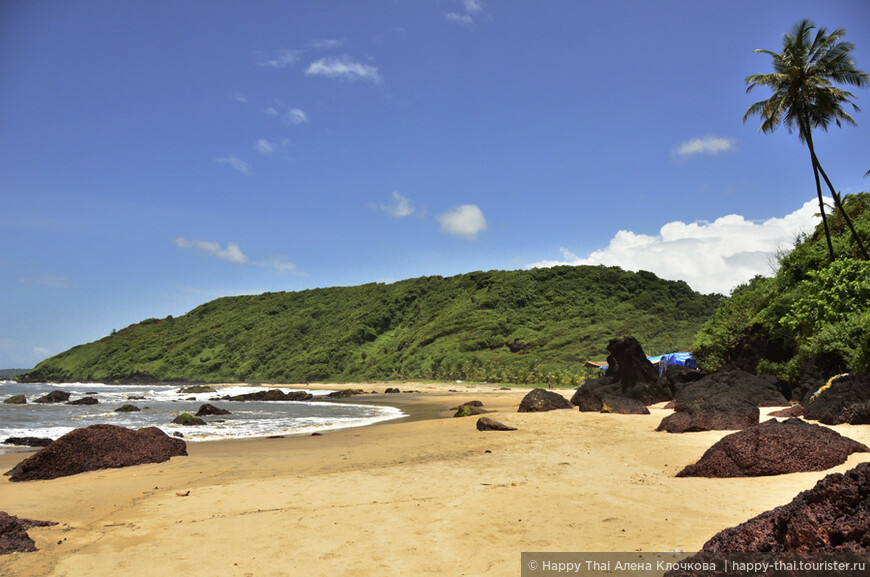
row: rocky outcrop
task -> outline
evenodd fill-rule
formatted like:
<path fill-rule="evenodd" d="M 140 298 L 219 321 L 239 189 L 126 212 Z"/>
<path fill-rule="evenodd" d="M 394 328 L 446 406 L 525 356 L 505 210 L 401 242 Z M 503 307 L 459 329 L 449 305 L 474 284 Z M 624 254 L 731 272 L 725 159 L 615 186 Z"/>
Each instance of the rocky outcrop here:
<path fill-rule="evenodd" d="M 676 403 L 676 412 L 664 418 L 659 425 L 656 430 L 672 433 L 696 432 L 714 430 L 740 430 L 759 424 L 760 412 L 757 406 L 742 400 L 724 398 L 709 401 L 686 404 Z"/>
<path fill-rule="evenodd" d="M 862 375 L 844 375 L 832 378 L 826 388 L 818 391 L 805 402 L 805 410 L 804 415 L 806 419 L 817 420 L 825 424 L 832 425 L 847 423 L 855 425 L 860 424 L 870 424 L 870 372 Z"/>
<path fill-rule="evenodd" d="M 788 504 L 763 513 L 737 526 L 723 530 L 706 542 L 699 553 L 685 560 L 687 562 L 700 562 L 706 559 L 722 559 L 725 552 L 733 559 L 735 553 L 770 553 L 771 560 L 784 559 L 783 553 L 812 553 L 817 560 L 819 554 L 862 554 L 864 562 L 870 547 L 870 463 L 865 462 L 843 474 L 831 474 L 819 481 L 812 489 L 802 492 Z M 696 577 L 700 573 L 677 570 L 664 573 L 669 577 Z M 753 560 L 760 560 L 762 555 L 753 555 Z M 801 575 L 812 574 L 804 571 Z"/>
<path fill-rule="evenodd" d="M 604 396 L 602 399 L 602 405 L 599 412 L 606 413 L 631 414 L 650 414 L 649 410 L 644 403 L 638 400 L 626 397 L 618 396 Z"/>
<path fill-rule="evenodd" d="M 340 389 L 342 390 L 333 391 L 325 395 L 329 398 L 347 398 L 358 395 L 366 393 L 366 391 L 359 389 Z"/>
<path fill-rule="evenodd" d="M 70 401 L 66 404 L 73 405 L 94 405 L 99 404 L 99 400 L 94 397 L 87 396 L 73 401 Z"/>
<path fill-rule="evenodd" d="M 67 402 L 70 397 L 70 393 L 63 391 L 59 390 L 55 390 L 34 401 L 36 403 L 47 404 L 60 403 Z"/>
<path fill-rule="evenodd" d="M 175 456 L 187 455 L 185 442 L 168 436 L 156 427 L 135 430 L 113 425 L 99 424 L 71 431 L 23 461 L 7 473 L 12 481 L 45 480 L 101 469 L 123 467 L 148 463 L 164 462 Z"/>
<path fill-rule="evenodd" d="M 131 404 L 126 404 L 116 409 L 115 408 L 115 412 L 123 413 L 128 412 L 138 412 L 142 410 L 138 407 Z"/>
<path fill-rule="evenodd" d="M 201 426 L 207 423 L 203 420 L 190 414 L 185 412 L 177 416 L 173 419 L 172 423 L 181 425 L 186 426 Z"/>
<path fill-rule="evenodd" d="M 223 409 L 207 403 L 202 405 L 195 414 L 196 418 L 197 417 L 216 415 L 227 415 L 232 414 L 229 410 Z"/>
<path fill-rule="evenodd" d="M 535 388 L 526 395 L 521 401 L 517 412 L 543 412 L 561 409 L 569 409 L 573 408 L 571 402 L 566 399 L 561 395 L 545 389 Z"/>
<path fill-rule="evenodd" d="M 460 405 L 453 416 L 456 417 L 462 417 L 473 416 L 483 414 L 491 412 L 482 408 L 483 407 L 468 405 Z"/>
<path fill-rule="evenodd" d="M 709 448 L 697 463 L 688 466 L 678 473 L 676 477 L 753 477 L 812 471 L 822 471 L 844 463 L 852 452 L 870 452 L 867 446 L 841 435 L 835 431 L 794 418 L 781 422 L 774 419 L 750 428 L 726 436 Z"/>
<path fill-rule="evenodd" d="M 221 400 L 236 401 L 308 401 L 313 399 L 313 395 L 304 391 L 296 391 L 285 393 L 279 389 L 271 389 L 267 390 L 233 396 L 224 396 Z"/>
<path fill-rule="evenodd" d="M 768 413 L 768 416 L 772 417 L 781 418 L 787 418 L 800 417 L 804 415 L 804 407 L 801 405 L 794 405 L 788 408 L 775 411 Z"/>
<path fill-rule="evenodd" d="M 177 393 L 182 394 L 193 394 L 214 393 L 218 391 L 213 387 L 205 385 L 191 385 L 193 386 L 183 387 L 177 390 Z"/>
<path fill-rule="evenodd" d="M 8 398 L 3 401 L 4 404 L 9 404 L 18 405 L 27 403 L 25 395 L 15 395 Z"/>
<path fill-rule="evenodd" d="M 3 441 L 3 444 L 14 446 L 45 447 L 49 445 L 53 440 L 49 438 L 35 437 L 9 437 Z"/>
<path fill-rule="evenodd" d="M 518 429 L 505 425 L 504 424 L 486 417 L 482 417 L 478 419 L 476 426 L 479 431 L 514 431 Z"/>
<path fill-rule="evenodd" d="M 385 390 L 384 392 L 388 394 L 397 394 L 401 392 L 400 389 L 391 387 L 386 389 Z"/>
<path fill-rule="evenodd" d="M 29 552 L 38 551 L 32 538 L 28 535 L 27 531 L 34 527 L 42 527 L 55 525 L 58 523 L 47 521 L 40 521 L 21 518 L 0 511 L 0 555 L 22 552 Z"/>

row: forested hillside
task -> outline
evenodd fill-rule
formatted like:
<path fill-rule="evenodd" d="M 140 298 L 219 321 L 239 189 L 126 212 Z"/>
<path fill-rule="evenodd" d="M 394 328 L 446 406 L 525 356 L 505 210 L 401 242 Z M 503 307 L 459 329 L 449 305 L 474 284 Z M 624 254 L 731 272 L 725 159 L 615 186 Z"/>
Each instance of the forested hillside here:
<path fill-rule="evenodd" d="M 589 358 L 604 359 L 606 343 L 613 337 L 632 335 L 639 339 L 649 355 L 687 348 L 693 336 L 723 298 L 718 295 L 699 295 L 682 282 L 665 281 L 648 272 L 630 273 L 617 268 L 564 266 L 536 270 L 475 272 L 451 277 L 424 277 L 392 283 L 221 298 L 205 304 L 180 317 L 144 320 L 93 343 L 81 345 L 42 362 L 26 377 L 32 380 L 70 381 L 143 379 L 204 381 L 297 382 L 310 380 L 367 381 L 378 379 L 470 379 L 494 382 L 575 382 L 582 374 L 582 363 Z"/>

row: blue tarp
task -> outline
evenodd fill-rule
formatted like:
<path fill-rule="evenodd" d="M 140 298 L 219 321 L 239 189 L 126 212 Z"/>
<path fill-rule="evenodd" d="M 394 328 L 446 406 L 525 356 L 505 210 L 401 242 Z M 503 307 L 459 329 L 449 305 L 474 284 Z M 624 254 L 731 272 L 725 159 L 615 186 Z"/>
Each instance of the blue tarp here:
<path fill-rule="evenodd" d="M 647 357 L 647 359 L 654 364 L 658 364 L 659 374 L 663 373 L 666 368 L 671 365 L 681 365 L 696 369 L 697 369 L 696 359 L 688 352 L 677 352 L 656 356 Z M 607 370 L 607 365 L 600 366 L 600 370 Z"/>

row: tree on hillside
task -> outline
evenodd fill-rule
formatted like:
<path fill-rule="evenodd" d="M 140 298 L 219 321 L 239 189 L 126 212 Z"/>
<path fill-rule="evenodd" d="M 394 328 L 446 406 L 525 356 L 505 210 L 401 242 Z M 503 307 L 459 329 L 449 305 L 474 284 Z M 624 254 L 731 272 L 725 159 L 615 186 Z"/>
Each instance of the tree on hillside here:
<path fill-rule="evenodd" d="M 754 103 L 744 114 L 744 123 L 750 116 L 758 115 L 762 121 L 759 131 L 766 133 L 774 131 L 781 123 L 791 132 L 797 127 L 799 139 L 809 147 L 822 219 L 831 260 L 835 258 L 823 202 L 820 180 L 820 174 L 831 191 L 836 207 L 841 213 L 855 240 L 864 259 L 869 260 L 868 254 L 843 207 L 842 201 L 820 164 L 815 152 L 812 136 L 813 128 L 826 129 L 832 121 L 839 127 L 843 123 L 857 125 L 842 106 L 850 104 L 854 111 L 860 110 L 850 99 L 856 95 L 836 87 L 835 83 L 863 87 L 869 85 L 868 75 L 857 68 L 851 55 L 854 45 L 841 40 L 846 34 L 842 28 L 829 33 L 820 27 L 813 38 L 814 23 L 805 19 L 796 24 L 790 33 L 784 35 L 781 53 L 760 49 L 754 51 L 772 56 L 774 73 L 754 74 L 746 78 L 747 93 L 757 86 L 767 86 L 773 93 L 770 98 Z"/>

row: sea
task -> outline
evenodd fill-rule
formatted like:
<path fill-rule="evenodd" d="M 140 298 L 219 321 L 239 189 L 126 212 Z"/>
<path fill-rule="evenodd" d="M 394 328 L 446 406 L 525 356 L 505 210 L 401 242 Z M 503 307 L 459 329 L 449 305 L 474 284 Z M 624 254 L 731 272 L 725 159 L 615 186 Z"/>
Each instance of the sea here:
<path fill-rule="evenodd" d="M 181 433 L 186 441 L 205 441 L 308 434 L 336 429 L 363 426 L 407 416 L 399 409 L 386 406 L 339 403 L 326 398 L 329 390 L 307 391 L 315 395 L 311 401 L 278 401 L 256 402 L 226 401 L 216 399 L 225 395 L 238 395 L 264 390 L 257 386 L 217 386 L 218 393 L 184 394 L 179 385 L 114 385 L 99 383 L 47 384 L 0 381 L 0 450 L 8 445 L 1 444 L 9 437 L 44 437 L 55 439 L 72 430 L 94 424 L 110 424 L 133 428 L 156 426 L 168 434 Z M 173 424 L 172 420 L 184 411 L 194 415 L 204 402 L 228 410 L 232 414 L 201 417 L 207 425 L 187 426 Z M 33 401 L 54 390 L 70 392 L 70 402 L 87 396 L 96 398 L 100 403 L 94 405 L 38 404 Z M 26 395 L 27 405 L 2 404 L 4 400 L 14 395 Z M 142 409 L 137 412 L 114 412 L 124 404 L 132 404 Z M 300 389 L 281 388 L 285 393 Z"/>

